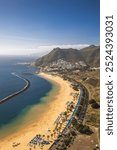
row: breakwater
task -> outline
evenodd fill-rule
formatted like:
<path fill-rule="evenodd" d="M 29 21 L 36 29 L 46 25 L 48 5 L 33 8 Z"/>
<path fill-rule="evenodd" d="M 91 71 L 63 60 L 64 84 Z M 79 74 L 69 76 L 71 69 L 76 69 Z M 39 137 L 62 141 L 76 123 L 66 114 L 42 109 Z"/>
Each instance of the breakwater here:
<path fill-rule="evenodd" d="M 5 102 L 18 95 L 27 90 L 30 86 L 30 82 L 27 78 L 26 80 L 25 78 L 14 73 L 11 74 L 13 75 L 23 80 L 24 80 L 25 84 L 26 83 L 24 87 L 20 90 L 13 93 L 0 100 L 0 104 L 4 103 Z"/>

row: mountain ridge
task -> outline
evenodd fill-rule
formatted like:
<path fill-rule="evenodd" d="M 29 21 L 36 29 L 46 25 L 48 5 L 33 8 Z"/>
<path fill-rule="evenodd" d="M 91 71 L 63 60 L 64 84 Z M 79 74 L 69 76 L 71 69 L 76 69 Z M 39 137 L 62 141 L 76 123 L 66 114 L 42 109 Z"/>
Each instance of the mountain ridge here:
<path fill-rule="evenodd" d="M 67 49 L 62 49 L 58 47 L 53 49 L 52 51 L 45 55 L 39 58 L 35 61 L 35 65 L 38 66 L 44 66 L 56 61 L 60 59 L 61 59 L 67 62 L 75 63 L 81 61 L 85 63 L 87 65 L 93 67 L 99 67 L 100 65 L 100 46 L 91 45 L 89 46 L 84 48 L 80 50 L 71 48 Z"/>

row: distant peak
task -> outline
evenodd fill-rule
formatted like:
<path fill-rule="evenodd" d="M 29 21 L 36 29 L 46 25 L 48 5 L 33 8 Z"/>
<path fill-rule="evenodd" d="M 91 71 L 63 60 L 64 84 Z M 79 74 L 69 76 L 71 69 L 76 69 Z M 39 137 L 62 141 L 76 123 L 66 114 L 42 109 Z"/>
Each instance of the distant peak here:
<path fill-rule="evenodd" d="M 97 46 L 93 45 L 90 45 L 91 46 L 88 46 L 92 48 Z"/>
<path fill-rule="evenodd" d="M 52 50 L 61 50 L 59 49 L 61 48 L 57 47 Z"/>

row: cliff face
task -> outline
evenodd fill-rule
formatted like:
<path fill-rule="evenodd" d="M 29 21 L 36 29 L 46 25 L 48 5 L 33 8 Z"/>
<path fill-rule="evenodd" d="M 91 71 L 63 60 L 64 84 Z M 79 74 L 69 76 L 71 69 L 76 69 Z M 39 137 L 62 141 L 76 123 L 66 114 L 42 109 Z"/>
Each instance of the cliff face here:
<path fill-rule="evenodd" d="M 80 50 L 69 48 L 71 49 L 63 49 L 57 48 L 53 49 L 50 53 L 36 60 L 35 65 L 37 66 L 46 65 L 53 62 L 58 60 L 61 59 L 66 61 L 69 62 L 73 63 L 81 61 L 90 66 L 97 67 L 101 64 L 99 64 L 100 60 L 100 48 L 101 47 L 92 45 L 90 46 Z"/>

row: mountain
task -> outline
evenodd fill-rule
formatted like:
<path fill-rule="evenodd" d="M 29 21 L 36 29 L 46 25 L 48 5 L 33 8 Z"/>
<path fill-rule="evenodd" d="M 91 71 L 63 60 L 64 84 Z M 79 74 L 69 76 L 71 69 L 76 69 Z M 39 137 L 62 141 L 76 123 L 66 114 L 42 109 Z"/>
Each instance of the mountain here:
<path fill-rule="evenodd" d="M 100 46 L 91 45 L 91 46 L 84 48 L 80 50 L 81 54 L 89 66 L 98 67 L 100 66 Z"/>
<path fill-rule="evenodd" d="M 99 64 L 100 60 L 100 47 L 98 46 L 91 45 L 91 46 L 84 48 L 80 50 L 69 48 L 71 49 L 63 49 L 57 48 L 53 49 L 50 53 L 36 60 L 35 65 L 38 66 L 47 65 L 60 59 L 64 60 L 65 61 L 73 63 L 81 61 L 88 65 L 97 67 L 101 64 Z"/>

